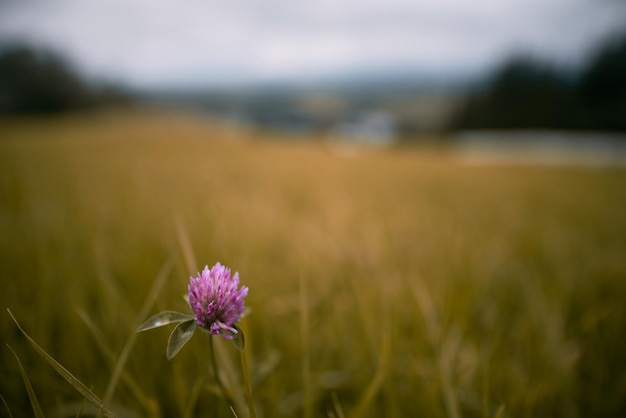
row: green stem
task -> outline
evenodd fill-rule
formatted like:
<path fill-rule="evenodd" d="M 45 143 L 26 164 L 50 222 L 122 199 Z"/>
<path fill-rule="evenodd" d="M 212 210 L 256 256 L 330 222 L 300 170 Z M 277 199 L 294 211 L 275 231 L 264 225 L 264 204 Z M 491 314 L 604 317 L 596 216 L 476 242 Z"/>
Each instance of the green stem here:
<path fill-rule="evenodd" d="M 250 381 L 248 368 L 246 355 L 245 354 L 245 350 L 242 348 L 240 351 L 240 356 L 242 367 L 243 379 L 244 381 L 247 398 L 249 413 L 250 418 L 256 418 L 256 413 L 253 401 L 252 394 L 251 383 Z"/>
<path fill-rule="evenodd" d="M 208 335 L 210 345 L 212 365 L 213 370 L 215 379 L 221 391 L 223 396 L 230 405 L 234 404 L 232 397 L 229 394 L 220 377 L 218 369 L 215 348 L 213 340 L 212 335 Z"/>

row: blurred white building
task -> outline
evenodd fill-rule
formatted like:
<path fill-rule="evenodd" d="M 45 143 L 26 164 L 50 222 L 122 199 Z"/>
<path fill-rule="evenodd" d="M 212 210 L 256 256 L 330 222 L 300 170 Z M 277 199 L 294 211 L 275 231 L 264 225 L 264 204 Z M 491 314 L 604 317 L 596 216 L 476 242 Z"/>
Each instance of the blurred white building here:
<path fill-rule="evenodd" d="M 396 131 L 395 120 L 389 113 L 379 110 L 359 113 L 338 124 L 333 133 L 333 136 L 338 137 L 343 140 L 346 140 L 374 145 L 388 145 L 395 139 Z"/>

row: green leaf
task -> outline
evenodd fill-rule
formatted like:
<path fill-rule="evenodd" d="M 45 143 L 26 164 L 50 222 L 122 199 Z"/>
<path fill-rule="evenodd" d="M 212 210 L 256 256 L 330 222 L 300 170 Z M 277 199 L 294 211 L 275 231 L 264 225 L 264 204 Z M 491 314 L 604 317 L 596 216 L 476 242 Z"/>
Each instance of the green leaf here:
<path fill-rule="evenodd" d="M 136 332 L 140 332 L 174 323 L 185 322 L 193 320 L 193 317 L 185 314 L 173 311 L 164 311 L 153 316 L 137 328 Z"/>
<path fill-rule="evenodd" d="M 233 334 L 233 340 L 232 340 L 236 348 L 240 350 L 244 350 L 245 346 L 245 336 L 243 330 L 235 324 L 233 324 L 232 327 L 237 330 L 237 334 Z"/>
<path fill-rule="evenodd" d="M 177 325 L 172 332 L 169 337 L 168 342 L 166 353 L 168 360 L 171 360 L 189 340 L 193 335 L 196 328 L 196 324 L 193 318 Z"/>

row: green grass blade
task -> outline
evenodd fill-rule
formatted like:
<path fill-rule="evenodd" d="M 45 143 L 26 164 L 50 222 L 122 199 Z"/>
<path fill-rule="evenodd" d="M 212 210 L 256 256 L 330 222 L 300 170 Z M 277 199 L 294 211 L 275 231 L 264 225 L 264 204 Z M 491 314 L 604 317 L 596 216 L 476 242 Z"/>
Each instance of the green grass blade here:
<path fill-rule="evenodd" d="M 177 236 L 185 262 L 189 272 L 193 272 L 196 267 L 197 269 L 197 263 L 192 247 L 191 241 L 184 223 L 182 216 L 178 214 L 174 219 Z"/>
<path fill-rule="evenodd" d="M 8 405 L 6 401 L 2 395 L 0 395 L 0 399 L 1 399 L 4 406 L 7 412 L 9 418 L 13 418 L 13 414 L 12 414 Z"/>
<path fill-rule="evenodd" d="M 299 282 L 299 294 L 300 316 L 299 320 L 300 324 L 300 338 L 302 354 L 301 357 L 301 366 L 303 390 L 303 418 L 309 418 L 313 417 L 313 391 L 311 367 L 310 338 L 310 332 L 309 315 L 307 293 L 307 284 L 303 275 L 300 273 Z"/>
<path fill-rule="evenodd" d="M 502 418 L 503 414 L 504 416 L 505 408 L 505 404 L 501 404 L 497 409 L 494 415 L 494 418 Z"/>
<path fill-rule="evenodd" d="M 34 414 L 35 418 L 43 418 L 45 417 L 38 401 L 35 393 L 30 382 L 21 362 L 19 358 L 13 349 L 7 344 L 7 346 L 12 353 L 15 357 L 19 367 L 29 398 Z"/>
<path fill-rule="evenodd" d="M 123 371 L 123 369 L 136 339 L 136 333 L 131 332 L 116 363 L 102 400 L 107 404 L 111 400 Z M 165 282 L 172 267 L 172 262 L 168 259 L 162 267 L 138 315 L 139 319 L 145 317 L 156 299 Z"/>
<path fill-rule="evenodd" d="M 82 414 L 85 407 L 85 405 L 86 399 L 83 399 L 79 408 L 76 415 L 76 418 L 80 418 L 80 417 Z"/>
<path fill-rule="evenodd" d="M 101 353 L 108 361 L 112 369 L 115 369 L 115 366 L 118 362 L 118 357 L 103 339 L 103 333 L 85 311 L 78 309 L 75 311 L 91 333 L 99 348 Z M 133 395 L 144 407 L 146 411 L 151 411 L 152 405 L 150 397 L 145 394 L 143 390 L 130 374 L 122 370 L 121 380 Z M 103 398 L 104 404 L 108 403 L 105 396 Z"/>
<path fill-rule="evenodd" d="M 173 311 L 164 311 L 153 316 L 146 321 L 137 328 L 136 332 L 141 332 L 155 328 L 160 327 L 174 323 L 185 322 L 189 321 L 193 319 L 193 317 L 188 315 Z"/>
<path fill-rule="evenodd" d="M 196 325 L 195 320 L 191 319 L 181 323 L 172 331 L 168 340 L 167 348 L 166 352 L 168 360 L 171 360 L 189 340 L 193 335 L 196 329 Z"/>
<path fill-rule="evenodd" d="M 196 381 L 190 392 L 190 395 L 186 405 L 184 413 L 183 418 L 193 418 L 193 411 L 198 399 L 200 392 L 203 387 L 204 383 L 204 376 L 200 375 L 196 380 Z"/>
<path fill-rule="evenodd" d="M 350 418 L 359 418 L 363 416 L 367 413 L 368 409 L 373 402 L 385 380 L 389 367 L 391 352 L 391 319 L 389 309 L 384 299 L 383 301 L 383 319 L 381 328 L 383 331 L 381 337 L 379 353 L 378 367 L 375 374 L 364 393 L 359 400 L 353 411 L 349 415 Z"/>
<path fill-rule="evenodd" d="M 6 309 L 20 331 L 28 341 L 43 358 L 69 383 L 90 402 L 95 406 L 107 417 L 115 417 L 115 414 L 108 410 L 98 396 L 94 393 L 85 385 L 58 362 L 33 340 L 22 328 L 10 310 L 11 309 Z"/>
<path fill-rule="evenodd" d="M 235 411 L 238 411 L 242 418 L 249 417 L 247 400 L 244 392 L 241 388 L 241 383 L 239 379 L 241 369 L 234 364 L 232 358 L 229 354 L 231 341 L 228 341 L 220 337 L 204 333 L 207 337 L 209 342 L 211 354 L 212 368 L 215 380 L 221 392 L 222 397 L 227 404 L 231 405 Z"/>
<path fill-rule="evenodd" d="M 254 404 L 252 392 L 252 388 L 250 380 L 250 374 L 246 356 L 244 348 L 240 349 L 240 357 L 242 369 L 243 378 L 248 406 L 249 416 L 251 418 L 256 418 L 256 410 Z"/>
<path fill-rule="evenodd" d="M 334 392 L 331 394 L 334 411 L 335 416 L 338 418 L 345 418 L 345 416 L 336 392 Z"/>

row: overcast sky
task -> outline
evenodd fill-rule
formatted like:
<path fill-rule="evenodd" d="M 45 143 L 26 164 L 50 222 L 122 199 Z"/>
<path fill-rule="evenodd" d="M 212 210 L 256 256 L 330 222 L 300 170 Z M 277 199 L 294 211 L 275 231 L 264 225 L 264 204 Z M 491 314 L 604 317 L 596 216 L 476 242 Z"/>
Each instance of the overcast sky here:
<path fill-rule="evenodd" d="M 0 0 L 0 40 L 20 40 L 51 47 L 60 52 L 86 75 L 121 82 L 135 87 L 217 85 L 266 81 L 313 82 L 327 78 L 391 73 L 425 75 L 436 77 L 467 76 L 489 67 L 514 52 L 530 53 L 562 63 L 580 63 L 598 41 L 626 26 L 626 1 L 616 0 L 231 0 Z"/>

